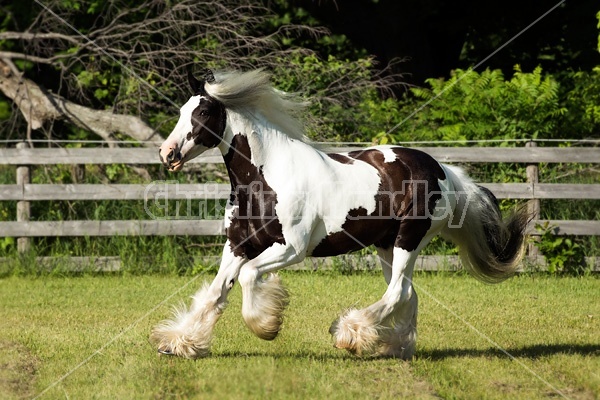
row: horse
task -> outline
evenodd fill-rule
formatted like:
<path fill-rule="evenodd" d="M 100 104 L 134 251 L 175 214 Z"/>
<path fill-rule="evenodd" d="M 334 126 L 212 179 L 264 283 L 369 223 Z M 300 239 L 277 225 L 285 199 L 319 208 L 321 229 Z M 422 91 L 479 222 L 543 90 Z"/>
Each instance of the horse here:
<path fill-rule="evenodd" d="M 180 171 L 185 163 L 209 149 L 218 148 L 222 154 L 231 184 L 231 193 L 225 209 L 224 222 L 226 237 L 218 272 L 210 284 L 204 284 L 192 297 L 191 307 L 175 310 L 173 317 L 156 325 L 149 336 L 159 353 L 194 359 L 208 355 L 215 325 L 226 307 L 228 295 L 237 280 L 242 288 L 242 314 L 246 325 L 259 339 L 274 340 L 282 327 L 284 311 L 289 301 L 288 292 L 276 271 L 302 261 L 306 257 L 335 256 L 374 245 L 377 250 L 387 287 L 381 299 L 366 308 L 348 308 L 332 324 L 330 330 L 336 348 L 345 349 L 358 356 L 412 358 L 416 351 L 418 298 L 411 281 L 417 254 L 438 234 L 457 245 L 463 266 L 477 279 L 490 283 L 503 281 L 514 274 L 522 258 L 529 215 L 523 208 L 518 208 L 503 219 L 493 192 L 474 183 L 461 168 L 440 163 L 424 152 L 400 146 L 375 146 L 342 153 L 325 153 L 308 141 L 299 115 L 307 104 L 294 96 L 276 89 L 270 84 L 271 74 L 264 70 L 212 72 L 207 69 L 200 80 L 190 73 L 188 78 L 193 94 L 181 108 L 178 122 L 159 150 L 160 160 L 169 171 Z"/>

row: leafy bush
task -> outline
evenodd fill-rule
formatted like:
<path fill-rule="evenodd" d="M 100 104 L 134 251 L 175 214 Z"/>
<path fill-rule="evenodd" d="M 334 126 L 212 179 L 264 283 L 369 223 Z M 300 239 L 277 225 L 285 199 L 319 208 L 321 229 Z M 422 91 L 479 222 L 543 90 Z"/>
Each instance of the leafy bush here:
<path fill-rule="evenodd" d="M 564 99 L 563 100 L 564 108 L 568 110 L 564 117 L 563 123 L 561 126 L 561 131 L 564 136 L 575 138 L 579 137 L 584 138 L 598 134 L 600 127 L 600 65 L 591 71 L 580 71 L 568 73 L 562 80 L 565 87 Z"/>
<path fill-rule="evenodd" d="M 309 112 L 309 135 L 316 140 L 338 141 L 365 140 L 365 135 L 357 129 L 363 116 L 358 110 L 364 96 L 375 93 L 374 87 L 370 81 L 372 70 L 372 60 L 368 58 L 361 58 L 357 60 L 342 60 L 330 54 L 326 60 L 319 57 L 315 54 L 304 54 L 300 52 L 293 52 L 287 61 L 291 68 L 283 68 L 275 71 L 274 83 L 279 89 L 290 92 L 299 92 L 310 99 Z M 340 93 L 342 87 L 344 92 Z"/>
<path fill-rule="evenodd" d="M 574 275 L 581 274 L 584 270 L 585 261 L 582 247 L 576 242 L 574 238 L 559 236 L 555 235 L 556 226 L 550 226 L 547 221 L 544 225 L 536 225 L 536 229 L 541 233 L 540 240 L 535 242 L 535 244 L 543 254 L 547 264 L 548 272 L 552 274 L 567 274 Z"/>
<path fill-rule="evenodd" d="M 529 73 L 523 72 L 517 64 L 513 77 L 507 81 L 500 70 L 486 70 L 480 73 L 470 70 L 455 70 L 449 80 L 439 79 L 427 79 L 430 88 L 414 88 L 410 90 L 413 96 L 402 99 L 400 113 L 406 119 L 393 133 L 376 135 L 380 141 L 440 140 L 449 141 L 552 138 L 556 136 L 561 118 L 566 114 L 567 110 L 560 102 L 559 93 L 559 84 L 552 76 L 544 76 L 540 67 Z"/>

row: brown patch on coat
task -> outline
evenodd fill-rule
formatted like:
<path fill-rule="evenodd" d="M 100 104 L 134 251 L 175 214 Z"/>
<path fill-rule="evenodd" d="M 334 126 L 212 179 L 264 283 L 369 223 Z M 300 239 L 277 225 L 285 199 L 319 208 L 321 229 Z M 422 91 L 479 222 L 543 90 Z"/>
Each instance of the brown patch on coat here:
<path fill-rule="evenodd" d="M 234 255 L 253 259 L 275 243 L 286 244 L 282 228 L 275 209 L 277 204 L 277 195 L 267 182 L 262 172 L 262 168 L 256 166 L 251 163 L 251 150 L 247 138 L 243 135 L 239 134 L 234 136 L 230 149 L 224 158 L 232 186 L 232 194 L 229 204 L 238 206 L 226 231 Z"/>

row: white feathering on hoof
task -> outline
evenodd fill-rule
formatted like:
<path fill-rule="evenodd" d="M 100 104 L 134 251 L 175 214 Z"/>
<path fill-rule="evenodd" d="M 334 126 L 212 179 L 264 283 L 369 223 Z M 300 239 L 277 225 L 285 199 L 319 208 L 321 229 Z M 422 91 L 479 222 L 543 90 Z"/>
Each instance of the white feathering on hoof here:
<path fill-rule="evenodd" d="M 283 285 L 278 275 L 274 274 L 270 274 L 262 280 L 258 280 L 251 289 L 250 302 L 244 301 L 242 309 L 243 318 L 246 324 L 251 331 L 260 338 L 266 340 L 273 340 L 277 336 L 283 322 L 283 313 L 289 302 L 289 295 L 286 289 Z"/>
<path fill-rule="evenodd" d="M 205 298 L 208 290 L 208 285 L 205 285 L 194 297 L 191 309 L 187 310 L 184 305 L 180 309 L 175 309 L 173 319 L 163 321 L 154 328 L 150 336 L 150 342 L 158 348 L 158 351 L 164 354 L 170 354 L 186 358 L 193 359 L 207 356 L 210 352 L 210 346 L 213 328 L 223 311 L 223 307 L 219 308 L 202 303 L 200 299 Z"/>
<path fill-rule="evenodd" d="M 417 334 L 416 327 L 411 324 L 400 323 L 382 332 L 381 342 L 377 351 L 378 355 L 385 357 L 392 357 L 407 360 L 411 359 L 414 355 L 416 351 L 416 346 Z"/>
<path fill-rule="evenodd" d="M 334 345 L 336 348 L 345 349 L 354 354 L 359 356 L 370 355 L 374 353 L 378 344 L 379 335 L 378 330 L 372 319 L 367 316 L 362 310 L 354 309 L 350 309 L 331 325 L 330 332 L 333 336 L 335 341 Z"/>

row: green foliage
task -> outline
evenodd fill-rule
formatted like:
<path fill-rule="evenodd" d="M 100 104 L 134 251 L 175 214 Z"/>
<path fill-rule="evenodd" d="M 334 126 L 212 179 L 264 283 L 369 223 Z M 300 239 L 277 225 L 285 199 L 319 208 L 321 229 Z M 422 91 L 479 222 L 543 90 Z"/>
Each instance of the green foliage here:
<path fill-rule="evenodd" d="M 470 70 L 455 70 L 449 80 L 439 79 L 427 79 L 430 88 L 414 88 L 410 91 L 415 98 L 407 97 L 403 100 L 401 112 L 407 114 L 407 120 L 387 140 L 401 141 L 412 140 L 435 140 L 452 141 L 550 138 L 556 136 L 559 122 L 567 110 L 561 106 L 559 96 L 559 84 L 552 76 L 543 76 L 541 68 L 536 68 L 530 73 L 525 73 L 516 65 L 513 77 L 507 80 L 500 70 L 486 70 L 480 73 Z M 415 109 L 420 110 L 408 118 Z"/>
<path fill-rule="evenodd" d="M 547 221 L 542 225 L 537 224 L 536 228 L 541 235 L 539 241 L 534 242 L 544 256 L 547 264 L 547 269 L 550 274 L 559 274 L 580 275 L 584 270 L 584 253 L 582 248 L 573 238 L 555 235 L 556 226 L 550 226 Z"/>
<path fill-rule="evenodd" d="M 0 96 L 0 121 L 9 119 L 9 118 L 11 114 L 11 107 L 8 101 L 4 101 Z"/>
<path fill-rule="evenodd" d="M 15 243 L 15 238 L 9 237 L 4 237 L 0 242 L 0 248 L 2 252 L 3 253 L 7 253 L 12 249 L 14 249 Z"/>
<path fill-rule="evenodd" d="M 358 130 L 361 134 L 361 140 L 366 141 L 376 140 L 380 144 L 394 144 L 395 138 L 386 133 L 392 127 L 396 125 L 401 117 L 400 109 L 400 105 L 394 98 L 381 99 L 375 91 L 369 91 L 364 97 L 358 108 Z"/>
<path fill-rule="evenodd" d="M 282 38 L 282 45 L 292 48 L 308 48 L 313 50 L 320 55 L 334 55 L 341 59 L 350 59 L 354 60 L 368 57 L 366 50 L 355 45 L 346 35 L 333 32 L 328 32 L 328 34 L 322 35 L 288 35 Z M 269 6 L 274 13 L 269 19 L 267 23 L 269 31 L 277 30 L 290 25 L 299 25 L 313 27 L 319 29 L 322 24 L 319 20 L 312 15 L 304 8 L 299 6 L 292 1 L 286 0 L 274 0 Z"/>
<path fill-rule="evenodd" d="M 356 60 L 340 59 L 333 55 L 329 55 L 326 61 L 313 53 L 308 55 L 298 51 L 292 53 L 286 61 L 292 68 L 277 70 L 274 78 L 276 86 L 282 90 L 290 92 L 302 91 L 305 96 L 313 100 L 310 104 L 309 111 L 313 119 L 309 133 L 314 139 L 333 141 L 363 140 L 365 134 L 356 129 L 367 116 L 363 113 L 357 111 L 357 107 L 361 107 L 361 102 L 364 97 L 374 98 L 374 91 L 364 84 L 371 78 L 372 59 L 364 58 Z M 346 93 L 342 96 L 334 91 L 344 87 Z"/>
<path fill-rule="evenodd" d="M 563 96 L 564 108 L 568 109 L 568 113 L 564 116 L 564 120 L 561 126 L 562 133 L 567 137 L 584 137 L 593 135 L 597 135 L 600 128 L 600 66 L 598 66 L 591 71 L 584 71 L 570 72 L 566 74 L 563 79 L 564 85 L 567 89 Z"/>

